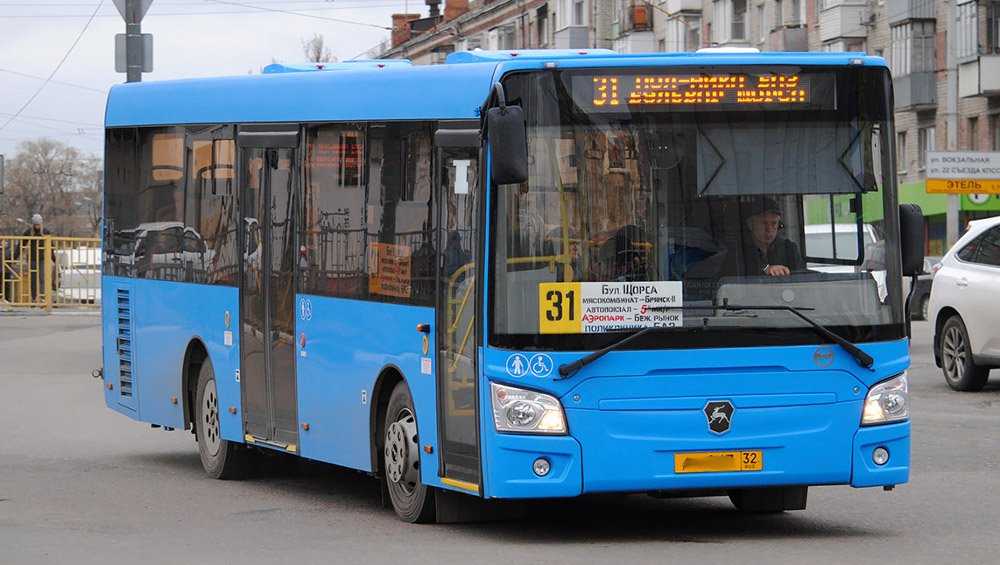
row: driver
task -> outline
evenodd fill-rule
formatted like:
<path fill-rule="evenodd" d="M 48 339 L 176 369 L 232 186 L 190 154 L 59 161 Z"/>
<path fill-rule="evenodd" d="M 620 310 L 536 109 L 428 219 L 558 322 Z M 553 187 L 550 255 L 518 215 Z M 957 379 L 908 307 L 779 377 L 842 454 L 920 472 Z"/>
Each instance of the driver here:
<path fill-rule="evenodd" d="M 753 203 L 744 222 L 749 233 L 743 236 L 743 258 L 744 276 L 764 275 L 769 276 L 789 276 L 792 272 L 804 270 L 804 265 L 798 247 L 795 243 L 783 237 L 779 237 L 779 233 L 783 227 L 781 209 L 773 199 L 765 197 Z"/>

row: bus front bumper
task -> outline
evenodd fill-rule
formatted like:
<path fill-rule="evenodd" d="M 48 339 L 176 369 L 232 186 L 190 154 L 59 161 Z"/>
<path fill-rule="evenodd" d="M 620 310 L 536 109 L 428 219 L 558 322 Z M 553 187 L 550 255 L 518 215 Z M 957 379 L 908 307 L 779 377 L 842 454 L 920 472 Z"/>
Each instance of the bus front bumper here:
<path fill-rule="evenodd" d="M 894 486 L 908 481 L 910 456 L 910 422 L 859 428 L 856 423 L 860 409 L 856 401 L 827 405 L 825 418 L 788 408 L 767 418 L 769 426 L 726 437 L 687 433 L 670 423 L 679 415 L 659 411 L 623 413 L 588 410 L 567 410 L 571 435 L 553 437 L 488 433 L 486 496 L 496 498 L 534 498 L 567 497 L 600 492 L 636 492 L 727 489 L 793 485 L 849 485 L 856 487 Z M 675 471 L 675 454 L 686 452 L 758 450 L 763 454 L 763 469 L 755 471 L 679 473 Z M 550 471 L 542 477 L 535 474 L 534 461 L 544 458 L 549 464 Z M 872 453 L 881 446 L 889 453 L 888 461 L 877 465 Z"/>

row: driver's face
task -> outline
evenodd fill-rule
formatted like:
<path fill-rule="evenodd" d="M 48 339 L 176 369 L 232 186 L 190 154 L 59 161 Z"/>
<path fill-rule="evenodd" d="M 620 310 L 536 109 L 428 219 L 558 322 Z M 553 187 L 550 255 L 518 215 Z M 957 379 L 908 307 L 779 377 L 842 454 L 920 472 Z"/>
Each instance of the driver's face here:
<path fill-rule="evenodd" d="M 750 222 L 751 233 L 756 241 L 769 246 L 777 237 L 781 220 L 781 215 L 768 211 L 751 217 Z"/>

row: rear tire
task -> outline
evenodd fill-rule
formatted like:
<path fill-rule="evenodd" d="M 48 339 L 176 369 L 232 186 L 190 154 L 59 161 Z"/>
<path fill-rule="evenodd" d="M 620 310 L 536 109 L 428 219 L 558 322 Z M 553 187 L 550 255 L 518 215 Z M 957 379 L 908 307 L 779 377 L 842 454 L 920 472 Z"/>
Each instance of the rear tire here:
<path fill-rule="evenodd" d="M 729 492 L 730 500 L 737 509 L 745 513 L 777 513 L 789 510 L 802 510 L 806 509 L 808 487 L 780 487 L 776 488 L 759 488 L 734 490 Z"/>
<path fill-rule="evenodd" d="M 390 396 L 386 411 L 382 432 L 381 454 L 384 479 L 391 503 L 398 517 L 405 522 L 414 523 L 428 523 L 435 521 L 435 507 L 434 492 L 432 488 L 422 484 L 420 480 L 420 463 L 419 440 L 412 398 L 405 382 L 400 382 L 395 387 Z"/>
<path fill-rule="evenodd" d="M 247 446 L 222 439 L 219 415 L 219 405 L 215 377 L 210 361 L 206 359 L 200 369 L 197 387 L 194 427 L 198 444 L 201 461 L 206 473 L 213 478 L 225 480 L 241 479 L 246 476 L 249 465 L 249 454 Z"/>
<path fill-rule="evenodd" d="M 947 383 L 951 388 L 957 391 L 979 391 L 985 386 L 989 375 L 989 369 L 975 364 L 972 357 L 971 347 L 967 330 L 960 316 L 954 315 L 946 321 L 942 329 L 940 350 L 942 370 Z"/>

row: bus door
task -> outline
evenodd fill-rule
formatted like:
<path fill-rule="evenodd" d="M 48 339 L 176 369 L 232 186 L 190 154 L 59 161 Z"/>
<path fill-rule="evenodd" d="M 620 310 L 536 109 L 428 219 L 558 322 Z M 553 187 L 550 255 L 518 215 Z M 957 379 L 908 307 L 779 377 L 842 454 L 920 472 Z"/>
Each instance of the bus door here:
<path fill-rule="evenodd" d="M 241 387 L 244 429 L 248 442 L 265 444 L 292 452 L 297 451 L 298 440 L 294 343 L 295 252 L 294 197 L 297 180 L 296 148 L 298 144 L 298 126 L 270 125 L 262 127 L 241 127 L 239 133 L 241 183 L 240 196 L 242 257 L 240 296 L 241 311 L 240 322 Z"/>
<path fill-rule="evenodd" d="M 437 381 L 440 443 L 440 471 L 445 482 L 471 490 L 480 490 L 480 454 L 478 432 L 478 396 L 476 356 L 480 321 L 477 286 L 480 257 L 480 202 L 482 192 L 480 187 L 478 131 L 469 130 L 455 131 L 439 130 L 436 136 L 436 184 L 439 188 L 440 215 L 437 247 L 440 251 L 437 309 L 438 329 L 436 333 L 438 342 Z"/>

